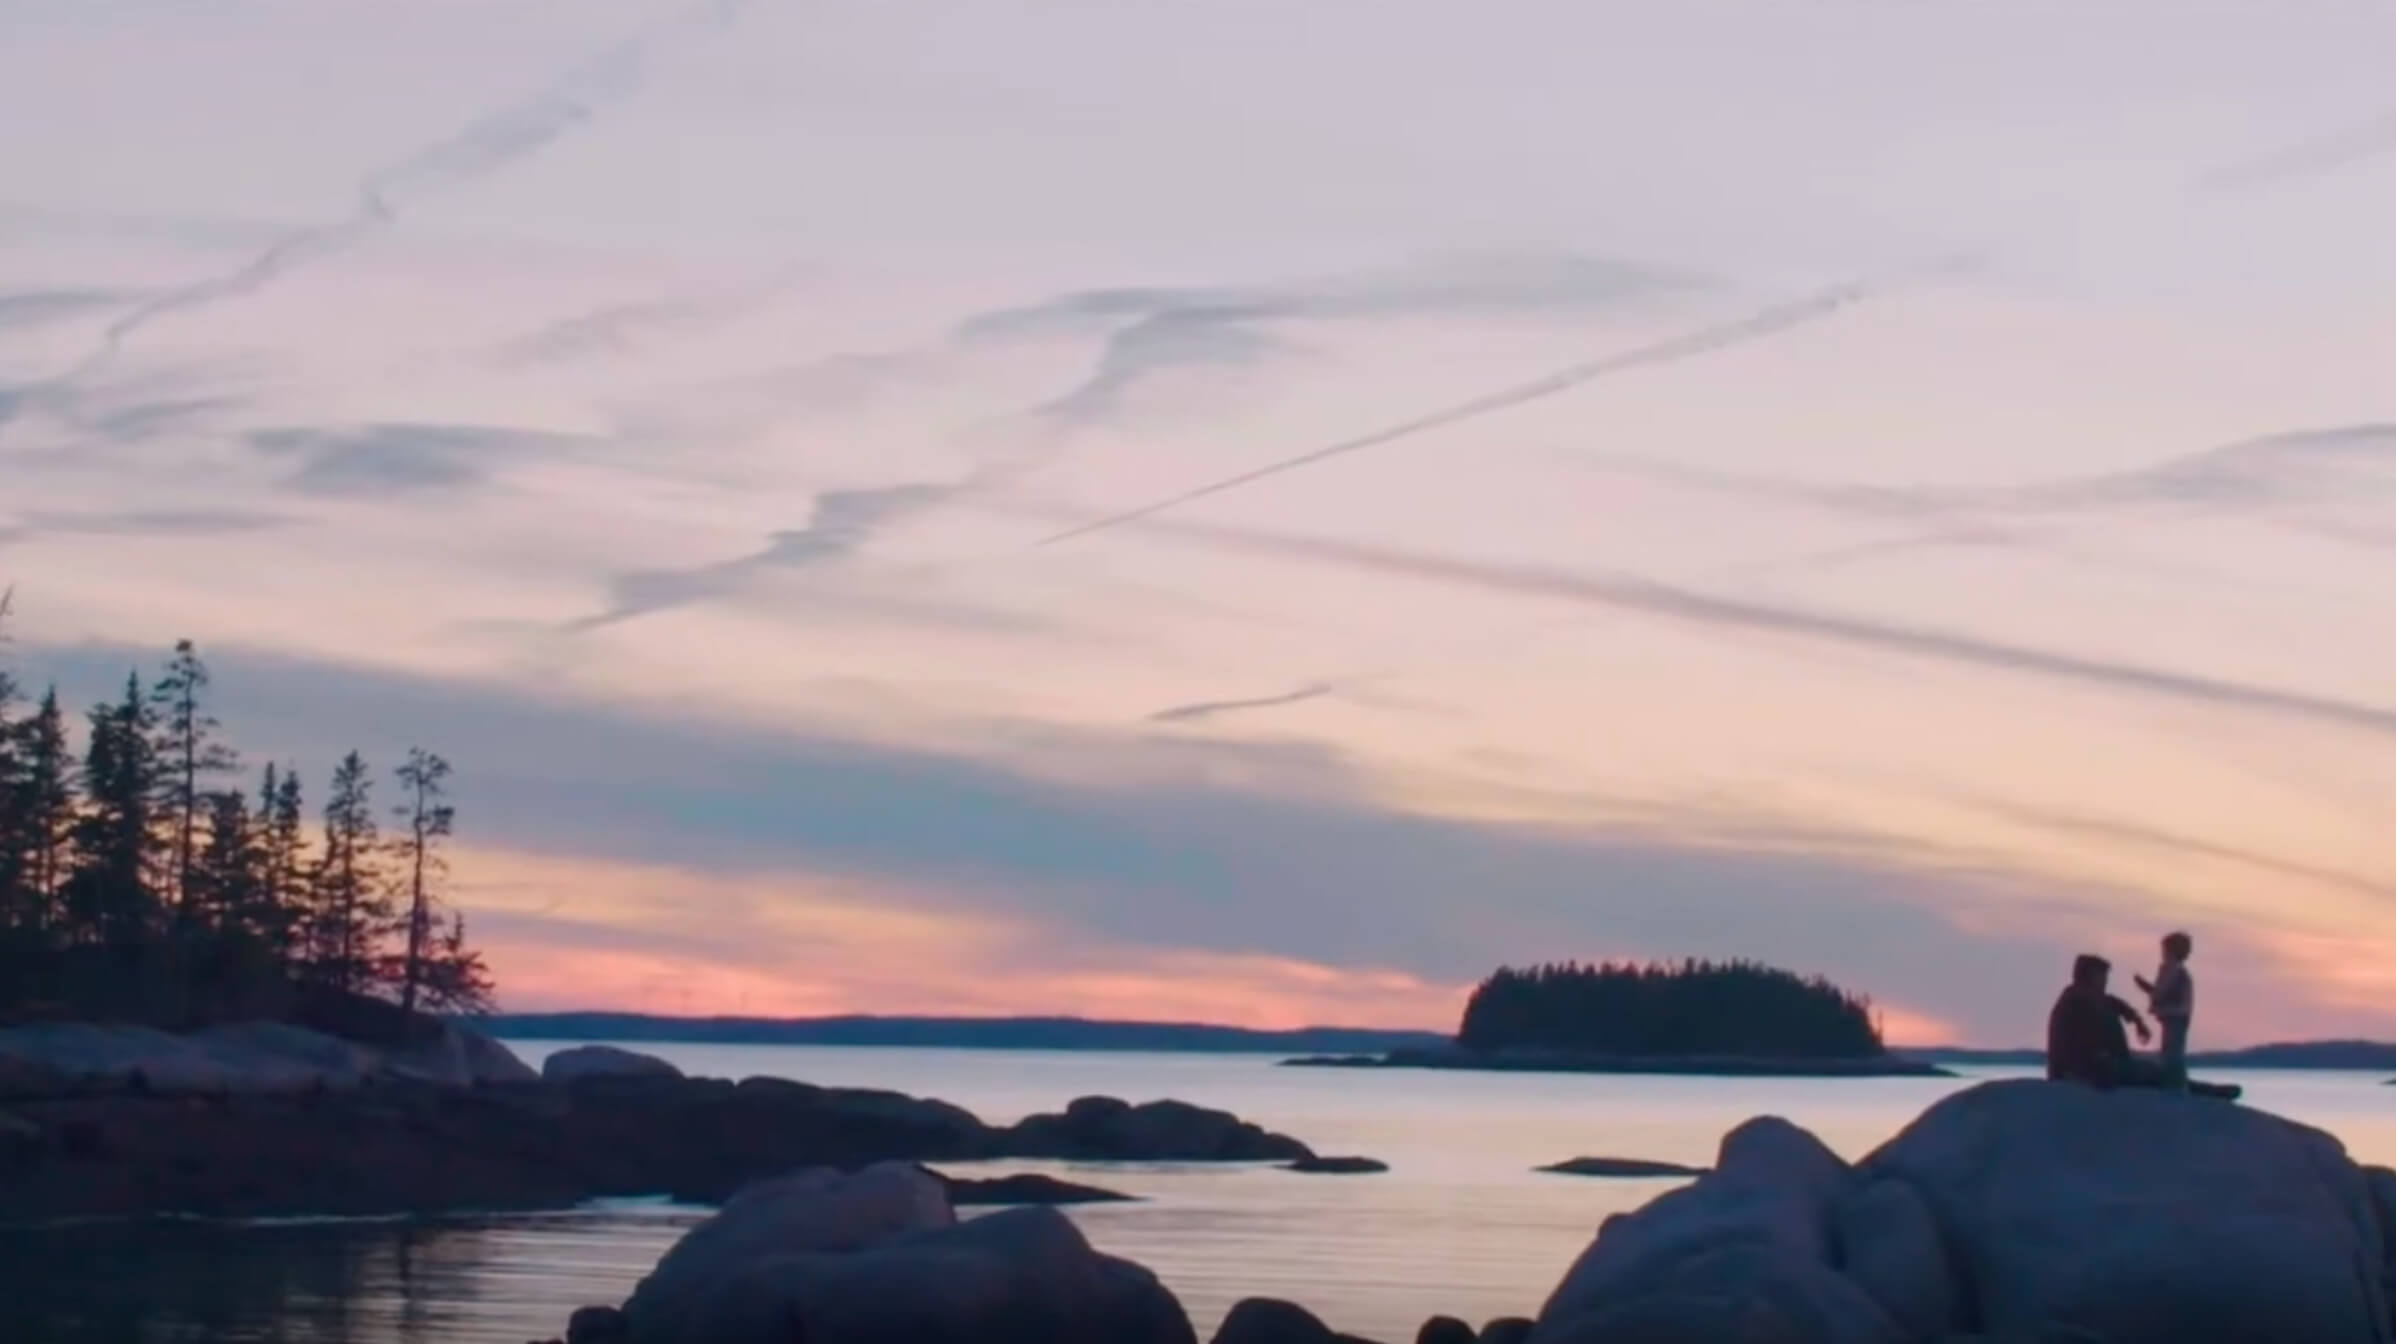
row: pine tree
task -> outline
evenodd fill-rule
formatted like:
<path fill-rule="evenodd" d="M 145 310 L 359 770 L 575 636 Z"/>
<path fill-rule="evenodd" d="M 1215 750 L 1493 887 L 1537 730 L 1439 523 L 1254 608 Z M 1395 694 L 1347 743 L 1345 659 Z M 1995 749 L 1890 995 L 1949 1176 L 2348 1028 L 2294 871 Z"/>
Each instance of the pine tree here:
<path fill-rule="evenodd" d="M 323 815 L 323 846 L 315 873 L 313 958 L 318 978 L 346 992 L 363 991 L 373 971 L 375 949 L 391 924 L 392 910 L 380 862 L 378 835 L 370 801 L 371 777 L 361 756 L 353 750 L 337 766 Z"/>
<path fill-rule="evenodd" d="M 408 869 L 409 898 L 405 929 L 405 946 L 400 972 L 402 1012 L 414 1012 L 424 978 L 425 960 L 434 931 L 432 887 L 446 871 L 446 861 L 437 846 L 452 833 L 455 809 L 444 800 L 451 767 L 444 758 L 414 747 L 396 774 L 406 795 L 394 812 L 409 828 L 395 848 Z"/>
<path fill-rule="evenodd" d="M 420 1003 L 425 1010 L 436 1013 L 484 1014 L 495 1010 L 494 984 L 480 953 L 468 946 L 464 915 L 453 912 L 440 934 L 429 943 L 423 964 Z"/>
<path fill-rule="evenodd" d="M 220 723 L 205 709 L 204 698 L 211 676 L 190 639 L 179 640 L 160 678 L 150 692 L 156 727 L 153 749 L 160 763 L 157 813 L 173 834 L 172 905 L 178 926 L 191 921 L 192 879 L 198 835 L 207 803 L 205 780 L 236 768 L 236 755 L 215 737 Z"/>
<path fill-rule="evenodd" d="M 308 949 L 304 941 L 310 930 L 309 886 L 301 783 L 296 768 L 287 766 L 279 773 L 271 762 L 264 771 L 255 818 L 259 856 L 261 895 L 266 930 L 279 961 L 287 966 L 307 960 Z"/>
<path fill-rule="evenodd" d="M 146 943 L 158 904 L 150 879 L 158 866 L 153 806 L 159 773 L 153 742 L 154 722 L 137 673 L 128 674 L 124 700 L 92 710 L 80 784 L 87 804 L 73 825 L 73 868 L 64 890 L 72 934 L 77 940 L 117 945 Z"/>
<path fill-rule="evenodd" d="M 8 640 L 7 621 L 14 590 L 0 590 L 0 931 L 32 926 L 34 904 L 29 877 L 30 857 L 24 814 L 25 796 L 24 728 L 14 717 L 20 692 L 6 658 Z"/>
<path fill-rule="evenodd" d="M 67 871 L 76 809 L 74 771 L 64 718 L 55 687 L 48 688 L 33 717 L 18 724 L 19 762 L 15 824 L 24 857 L 23 883 L 36 928 L 55 933 L 64 918 L 58 902 Z"/>
<path fill-rule="evenodd" d="M 256 796 L 211 786 L 235 761 L 205 703 L 210 674 L 190 641 L 178 641 L 160 677 L 145 690 L 140 672 L 129 674 L 121 698 L 92 708 L 78 760 L 55 687 L 28 713 L 10 668 L 0 659 L 0 1012 L 37 1000 L 174 1027 L 288 1001 L 288 982 L 301 975 L 354 994 L 387 977 L 403 1004 L 418 1011 L 489 1011 L 492 976 L 440 894 L 454 812 L 445 797 L 450 765 L 434 753 L 414 749 L 398 773 L 404 834 L 386 849 L 375 824 L 368 767 L 356 751 L 342 759 L 322 814 L 321 845 L 311 845 L 299 775 L 289 765 L 266 767 Z M 5 646 L 9 594 L 0 588 L 0 646 Z M 405 918 L 394 916 L 395 890 L 406 896 Z M 387 955 L 395 935 L 405 935 L 398 955 Z"/>
<path fill-rule="evenodd" d="M 205 795 L 205 820 L 191 872 L 187 920 L 201 932 L 223 940 L 263 945 L 271 936 L 265 909 L 264 855 L 261 834 L 244 793 L 224 789 Z"/>

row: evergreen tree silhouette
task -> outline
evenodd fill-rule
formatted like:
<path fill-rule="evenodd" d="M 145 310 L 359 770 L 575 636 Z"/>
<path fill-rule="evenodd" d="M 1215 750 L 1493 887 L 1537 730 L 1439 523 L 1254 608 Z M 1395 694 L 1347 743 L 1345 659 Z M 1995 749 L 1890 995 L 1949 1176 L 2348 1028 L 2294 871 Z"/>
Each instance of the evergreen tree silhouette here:
<path fill-rule="evenodd" d="M 191 641 L 181 640 L 150 687 L 132 671 L 119 698 L 90 709 L 79 756 L 55 687 L 28 714 L 12 666 L 0 655 L 0 1020 L 34 1003 L 187 1027 L 228 1012 L 279 1011 L 302 980 L 348 994 L 385 994 L 426 1012 L 487 1012 L 494 1002 L 489 969 L 466 939 L 464 917 L 444 908 L 439 887 L 455 813 L 446 797 L 449 763 L 429 751 L 413 750 L 401 770 L 403 835 L 386 847 L 375 824 L 369 767 L 355 750 L 339 763 L 323 812 L 319 842 L 311 846 L 299 772 L 289 764 L 264 768 L 255 797 L 214 783 L 237 762 L 206 702 L 211 675 Z M 393 859 L 404 864 L 406 919 L 394 914 Z M 0 586 L 0 654 L 5 656 L 10 593 Z"/>
<path fill-rule="evenodd" d="M 65 721 L 55 687 L 48 688 L 33 715 L 17 725 L 17 767 L 12 785 L 10 845 L 19 852 L 21 897 L 30 913 L 30 927 L 46 935 L 55 933 L 64 919 L 58 901 L 67 870 L 73 826 L 76 818 L 75 771 Z"/>
<path fill-rule="evenodd" d="M 157 813 L 174 835 L 170 902 L 179 925 L 188 919 L 196 844 L 206 802 L 205 780 L 236 768 L 237 756 L 215 737 L 220 725 L 203 703 L 211 675 L 191 640 L 179 640 L 150 694 L 155 733 L 153 749 L 159 763 Z"/>
<path fill-rule="evenodd" d="M 160 867 L 154 806 L 161 774 L 154 746 L 154 721 L 137 672 L 128 674 L 123 700 L 90 711 L 86 747 L 79 780 L 84 804 L 72 828 L 73 861 L 64 896 L 74 932 L 85 941 L 122 949 L 144 948 L 159 923 L 152 879 Z"/>
<path fill-rule="evenodd" d="M 263 772 L 254 822 L 259 866 L 259 924 L 278 960 L 287 968 L 305 960 L 303 941 L 309 929 L 310 907 L 309 869 L 301 782 L 296 767 L 286 766 L 279 772 L 271 762 Z"/>
<path fill-rule="evenodd" d="M 1480 984 L 1469 999 L 1456 1039 L 1464 1048 L 1489 1051 L 1526 1049 L 1638 1057 L 1719 1056 L 1758 1058 L 1870 1058 L 1885 1050 L 1870 1000 L 1823 980 L 1748 961 L 1714 962 L 1690 959 L 1677 964 L 1654 963 L 1554 964 L 1524 969 L 1502 968 Z"/>
<path fill-rule="evenodd" d="M 316 868 L 314 962 L 316 977 L 345 993 L 367 989 L 376 969 L 374 949 L 391 927 L 392 912 L 379 837 L 371 802 L 372 779 L 362 755 L 353 750 L 336 766 L 322 820 L 322 847 Z"/>
<path fill-rule="evenodd" d="M 393 811 L 408 828 L 395 845 L 400 858 L 408 869 L 409 897 L 405 928 L 405 948 L 399 973 L 402 1011 L 414 1011 L 424 979 L 425 960 L 434 934 L 432 886 L 446 873 L 446 862 L 438 845 L 453 833 L 454 809 L 446 801 L 447 781 L 452 769 L 444 758 L 419 748 L 411 748 L 407 759 L 396 772 L 405 796 Z"/>

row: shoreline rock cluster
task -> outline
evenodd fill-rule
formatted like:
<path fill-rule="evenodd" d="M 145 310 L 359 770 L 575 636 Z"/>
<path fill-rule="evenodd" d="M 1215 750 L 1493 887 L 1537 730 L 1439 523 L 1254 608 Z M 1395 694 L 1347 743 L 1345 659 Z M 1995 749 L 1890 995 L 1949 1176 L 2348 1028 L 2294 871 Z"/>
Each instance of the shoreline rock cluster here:
<path fill-rule="evenodd" d="M 1423 1323 L 1417 1344 L 2186 1344 L 2384 1344 L 2396 1335 L 2396 1171 L 2354 1163 L 2334 1137 L 2256 1110 L 2197 1096 L 2011 1079 L 1947 1096 L 1879 1149 L 1852 1165 L 1788 1120 L 1761 1116 L 1726 1134 L 1712 1168 L 1634 1211 L 1608 1217 L 1534 1317 L 1471 1325 L 1444 1317 Z M 1143 1268 L 1100 1254 L 1053 1209 L 1022 1209 L 962 1222 L 922 1172 L 879 1166 L 858 1172 L 806 1171 L 744 1191 L 670 1251 L 623 1305 L 577 1312 L 565 1344 L 1032 1344 L 1196 1344 L 1196 1331 L 1169 1289 Z M 1360 1344 L 1292 1303 L 1253 1299 L 1233 1307 L 1213 1344 Z"/>
<path fill-rule="evenodd" d="M 1540 1311 L 1537 1341 L 1562 1341 L 1758 1339 L 1807 1344 L 1921 1344 L 1968 1339 L 2160 1344 L 2199 1339 L 2227 1344 L 2363 1344 L 2395 1338 L 2396 1172 L 2354 1164 L 2334 1137 L 2253 1109 L 2189 1095 L 2017 1080 L 1983 1084 L 1941 1100 L 1890 1141 L 1851 1166 L 1802 1129 L 1777 1118 L 1754 1119 L 1725 1136 L 1712 1171 L 1633 1212 L 1610 1218 Z"/>
<path fill-rule="evenodd" d="M 573 1313 L 558 1344 L 784 1344 L 792 1340 L 856 1344 L 1197 1344 L 1192 1322 L 1173 1292 L 1145 1267 L 1096 1251 L 1073 1223 L 1049 1208 L 1018 1208 L 962 1221 L 937 1180 L 905 1164 L 880 1164 L 850 1173 L 814 1168 L 748 1186 L 669 1249 L 620 1306 L 590 1306 Z M 1336 1332 L 1302 1307 L 1273 1299 L 1249 1299 L 1236 1305 L 1213 1337 L 1217 1344 L 1369 1344 Z M 1495 1322 L 1480 1331 L 1452 1318 L 1434 1318 L 1417 1337 L 1425 1344 L 1521 1344 L 1533 1331 L 1529 1319 Z"/>
<path fill-rule="evenodd" d="M 1062 1111 L 995 1127 L 953 1104 L 886 1091 L 823 1087 L 772 1078 L 704 1079 L 625 1060 L 584 1059 L 541 1078 L 497 1044 L 462 1031 L 421 1058 L 398 1060 L 315 1033 L 264 1024 L 180 1038 L 133 1028 L 46 1028 L 0 1032 L 0 1223 L 173 1214 L 214 1217 L 479 1212 L 567 1207 L 591 1198 L 665 1195 L 687 1203 L 718 1203 L 749 1184 L 803 1168 L 991 1161 L 1301 1163 L 1316 1158 L 1306 1144 L 1219 1111 L 1182 1102 L 1079 1098 Z M 962 1203 L 1058 1203 L 1120 1198 L 1112 1192 L 1019 1173 L 988 1180 L 937 1176 Z"/>

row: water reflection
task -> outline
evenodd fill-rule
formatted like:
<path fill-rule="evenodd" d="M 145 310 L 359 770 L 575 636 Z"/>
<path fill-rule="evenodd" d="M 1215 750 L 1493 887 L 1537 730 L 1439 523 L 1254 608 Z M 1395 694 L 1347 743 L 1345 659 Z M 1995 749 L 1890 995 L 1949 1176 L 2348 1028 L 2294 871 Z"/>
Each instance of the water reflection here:
<path fill-rule="evenodd" d="M 1755 1113 L 1781 1113 L 1857 1157 L 1968 1079 L 1808 1080 L 1449 1074 L 1280 1069 L 1257 1059 L 720 1047 L 676 1061 L 698 1073 L 766 1074 L 943 1096 L 1002 1120 L 1082 1094 L 1195 1097 L 1306 1138 L 1326 1152 L 1371 1154 L 1393 1165 L 1385 1176 L 1301 1176 L 1269 1169 L 1002 1164 L 995 1170 L 1040 1169 L 1144 1197 L 1142 1202 L 1073 1211 L 1095 1245 L 1154 1268 L 1187 1306 L 1203 1339 L 1235 1299 L 1258 1292 L 1307 1302 L 1340 1329 L 1370 1338 L 1407 1339 L 1434 1312 L 1476 1319 L 1532 1311 L 1606 1214 L 1637 1205 L 1670 1183 L 1540 1176 L 1532 1167 L 1583 1153 L 1705 1163 L 1722 1131 Z M 517 1344 L 556 1336 L 574 1306 L 619 1301 L 701 1211 L 621 1202 L 566 1214 L 411 1222 L 332 1222 L 231 1226 L 190 1223 L 0 1232 L 0 1344 L 153 1344 L 199 1340 L 323 1344 Z M 2396 1108 L 2375 1076 L 2242 1073 L 2248 1103 L 2328 1129 L 2366 1162 L 2396 1159 Z"/>
<path fill-rule="evenodd" d="M 556 1334 L 573 1304 L 615 1300 L 698 1215 L 691 1211 L 621 1207 L 534 1218 L 217 1225 L 194 1222 L 74 1226 L 0 1232 L 0 1335 L 21 1344 L 176 1344 L 186 1341 L 236 1341 L 245 1344 L 454 1344 L 462 1340 L 529 1340 Z"/>

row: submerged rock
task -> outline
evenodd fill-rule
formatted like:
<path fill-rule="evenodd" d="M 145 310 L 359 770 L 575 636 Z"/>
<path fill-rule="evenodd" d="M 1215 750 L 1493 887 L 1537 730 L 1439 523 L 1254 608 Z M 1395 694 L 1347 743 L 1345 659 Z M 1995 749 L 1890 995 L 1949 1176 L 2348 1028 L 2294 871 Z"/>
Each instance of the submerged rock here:
<path fill-rule="evenodd" d="M 1092 1186 L 1082 1185 L 1035 1173 L 1024 1173 L 985 1179 L 949 1177 L 935 1171 L 934 1176 L 942 1181 L 952 1207 L 1066 1205 L 1135 1201 L 1133 1196 Z"/>
<path fill-rule="evenodd" d="M 2388 1340 L 2396 1263 L 2388 1233 L 2396 1180 L 2358 1168 L 2330 1136 L 2258 1111 L 2193 1096 L 2020 1080 L 1984 1084 L 1944 1099 L 1853 1169 L 1785 1120 L 1755 1120 L 1726 1135 L 1715 1169 L 1635 1211 L 1609 1218 L 1543 1309 L 1534 1338 L 1552 1344 L 1749 1340 L 1783 1344 L 1926 1344 L 1957 1339 L 2102 1340 L 2109 1344 L 2363 1344 Z"/>
<path fill-rule="evenodd" d="M 1283 1169 L 1295 1172 L 1313 1174 L 1371 1174 L 1388 1172 L 1388 1164 L 1373 1158 L 1358 1156 L 1321 1156 L 1304 1158 L 1284 1164 Z"/>
<path fill-rule="evenodd" d="M 1584 1156 L 1537 1168 L 1542 1173 L 1608 1178 L 1670 1178 L 1703 1176 L 1706 1169 L 1671 1162 L 1636 1159 Z"/>

